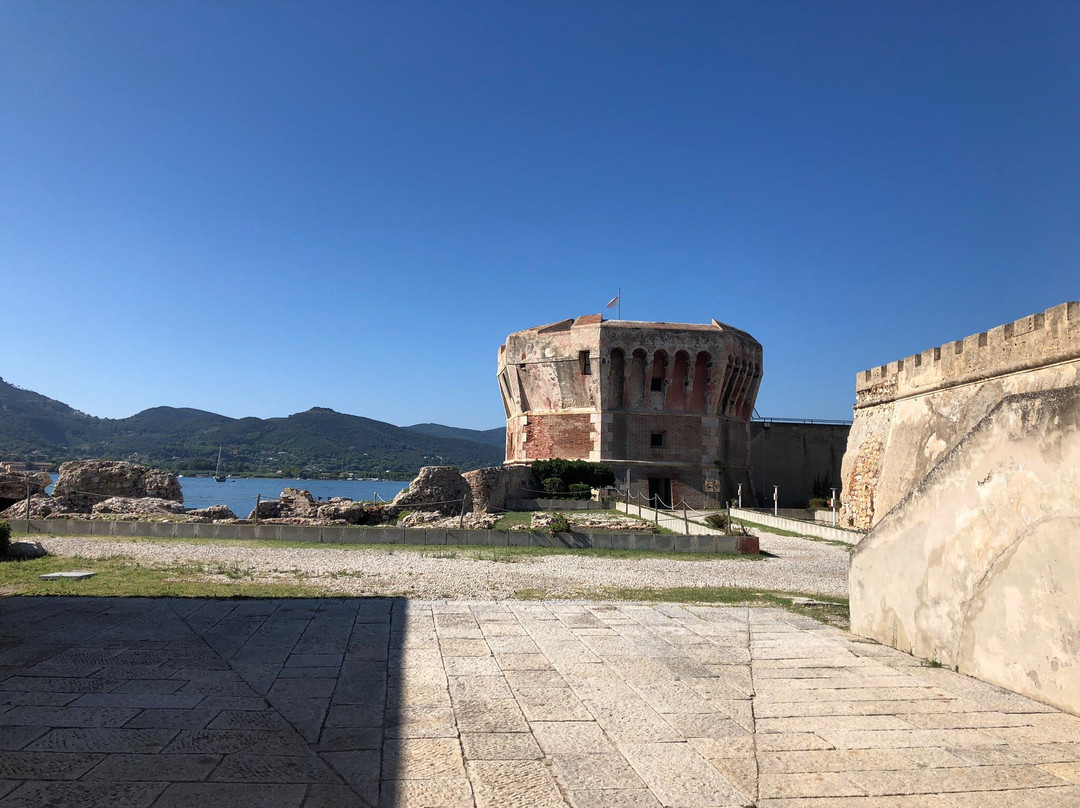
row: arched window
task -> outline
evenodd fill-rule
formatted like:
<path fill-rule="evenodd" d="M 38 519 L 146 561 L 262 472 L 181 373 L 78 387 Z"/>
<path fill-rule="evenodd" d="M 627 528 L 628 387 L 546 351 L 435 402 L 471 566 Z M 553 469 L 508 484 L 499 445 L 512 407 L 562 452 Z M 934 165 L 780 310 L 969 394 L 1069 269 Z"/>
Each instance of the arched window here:
<path fill-rule="evenodd" d="M 625 364 L 624 352 L 618 348 L 611 350 L 608 377 L 610 409 L 622 409 L 624 405 L 624 394 L 626 381 L 624 376 Z"/>
<path fill-rule="evenodd" d="M 628 377 L 628 387 L 627 406 L 632 409 L 645 407 L 647 386 L 645 377 L 647 361 L 647 355 L 645 351 L 639 348 L 632 353 Z"/>
<path fill-rule="evenodd" d="M 675 355 L 672 369 L 671 380 L 666 403 L 666 409 L 681 411 L 685 410 L 689 381 L 689 356 L 686 351 L 680 350 Z"/>
<path fill-rule="evenodd" d="M 705 412 L 707 407 L 709 380 L 709 374 L 711 363 L 711 355 L 707 352 L 703 351 L 698 353 L 695 361 L 691 396 L 689 410 L 695 412 Z"/>

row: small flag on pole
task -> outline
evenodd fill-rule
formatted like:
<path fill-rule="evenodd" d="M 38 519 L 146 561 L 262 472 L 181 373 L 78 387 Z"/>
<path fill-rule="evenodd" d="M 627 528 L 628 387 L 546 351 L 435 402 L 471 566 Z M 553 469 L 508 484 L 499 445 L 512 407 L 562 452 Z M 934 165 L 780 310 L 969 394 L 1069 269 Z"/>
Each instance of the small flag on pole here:
<path fill-rule="evenodd" d="M 609 309 L 616 306 L 619 301 L 619 295 L 617 295 L 607 304 L 606 308 Z"/>

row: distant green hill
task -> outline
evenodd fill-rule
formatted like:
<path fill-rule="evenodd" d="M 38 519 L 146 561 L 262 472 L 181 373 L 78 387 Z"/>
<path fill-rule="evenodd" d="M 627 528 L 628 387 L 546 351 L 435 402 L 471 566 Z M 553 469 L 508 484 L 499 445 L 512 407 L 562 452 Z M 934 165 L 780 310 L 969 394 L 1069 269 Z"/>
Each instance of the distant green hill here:
<path fill-rule="evenodd" d="M 422 434 L 440 437 L 464 439 L 501 447 L 505 447 L 506 433 L 505 426 L 488 430 L 475 430 L 452 427 L 431 423 L 424 423 L 405 427 L 404 429 Z"/>
<path fill-rule="evenodd" d="M 129 459 L 182 472 L 213 470 L 219 447 L 228 473 L 284 472 L 299 475 L 334 475 L 349 473 L 360 476 L 410 478 L 424 465 L 454 465 L 464 470 L 500 464 L 504 459 L 502 429 L 481 431 L 427 424 L 404 428 L 319 407 L 283 418 L 232 418 L 190 408 L 155 407 L 124 419 L 100 419 L 81 413 L 60 402 L 0 381 L 0 459 L 36 458 L 60 462 L 71 459 L 104 458 Z"/>

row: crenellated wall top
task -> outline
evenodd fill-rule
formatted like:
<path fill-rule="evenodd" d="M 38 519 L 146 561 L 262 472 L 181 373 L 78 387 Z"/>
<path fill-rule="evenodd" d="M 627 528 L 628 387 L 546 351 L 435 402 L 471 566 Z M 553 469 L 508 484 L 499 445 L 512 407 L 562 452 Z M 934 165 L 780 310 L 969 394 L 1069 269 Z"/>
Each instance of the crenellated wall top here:
<path fill-rule="evenodd" d="M 906 397 L 1051 365 L 1080 358 L 1080 301 L 1071 301 L 964 338 L 948 343 L 896 361 L 859 372 L 856 378 L 856 409 L 885 403 Z"/>

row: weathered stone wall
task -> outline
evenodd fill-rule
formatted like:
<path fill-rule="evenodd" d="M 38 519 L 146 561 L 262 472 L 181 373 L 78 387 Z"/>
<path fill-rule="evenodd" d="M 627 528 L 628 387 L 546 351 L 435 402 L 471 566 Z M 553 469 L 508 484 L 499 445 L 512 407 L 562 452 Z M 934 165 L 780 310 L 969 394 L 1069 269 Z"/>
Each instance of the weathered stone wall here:
<path fill-rule="evenodd" d="M 485 468 L 467 472 L 462 475 L 470 489 L 473 508 L 474 512 L 495 512 L 507 509 L 507 500 L 516 499 L 528 499 L 536 496 L 540 485 L 528 466 L 503 466 Z"/>
<path fill-rule="evenodd" d="M 0 472 L 0 511 L 20 501 L 25 501 L 28 495 L 44 495 L 46 488 L 52 484 L 51 476 L 45 472 Z"/>
<path fill-rule="evenodd" d="M 94 505 L 110 497 L 116 497 L 132 499 L 151 497 L 183 503 L 183 496 L 180 484 L 174 473 L 122 461 L 86 460 L 66 462 L 60 466 L 58 479 L 54 487 L 53 496 L 58 499 L 67 499 L 80 510 L 89 512 Z"/>
<path fill-rule="evenodd" d="M 398 494 L 391 503 L 391 509 L 401 509 L 405 508 L 437 511 L 445 516 L 470 511 L 472 507 L 470 487 L 457 468 L 452 466 L 426 466 L 421 468 L 417 477 L 411 482 L 409 487 Z"/>
<path fill-rule="evenodd" d="M 1060 389 L 1039 389 L 1003 396 L 886 515 L 877 514 L 876 526 L 855 548 L 850 571 L 851 625 L 854 632 L 1073 712 L 1080 712 L 1080 471 L 1080 386 L 1074 383 Z"/>
<path fill-rule="evenodd" d="M 857 374 L 855 416 L 842 466 L 844 518 L 853 528 L 870 529 L 895 505 L 1006 396 L 1080 385 L 1080 302 L 1069 302 L 990 330 Z"/>

